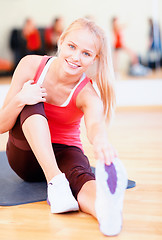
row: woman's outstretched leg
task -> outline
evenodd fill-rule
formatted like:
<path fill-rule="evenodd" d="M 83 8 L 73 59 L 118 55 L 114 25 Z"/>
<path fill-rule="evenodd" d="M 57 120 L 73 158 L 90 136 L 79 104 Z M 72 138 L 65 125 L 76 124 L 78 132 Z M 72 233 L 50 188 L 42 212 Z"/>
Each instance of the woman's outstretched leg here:
<path fill-rule="evenodd" d="M 99 161 L 96 166 L 96 181 L 89 181 L 84 184 L 77 197 L 80 208 L 82 211 L 92 215 L 98 220 L 101 232 L 105 235 L 110 236 L 118 235 L 121 230 L 122 226 L 122 213 L 124 196 L 125 190 L 127 186 L 127 177 L 126 172 L 120 160 L 116 158 L 112 165 L 108 166 L 103 163 Z"/>

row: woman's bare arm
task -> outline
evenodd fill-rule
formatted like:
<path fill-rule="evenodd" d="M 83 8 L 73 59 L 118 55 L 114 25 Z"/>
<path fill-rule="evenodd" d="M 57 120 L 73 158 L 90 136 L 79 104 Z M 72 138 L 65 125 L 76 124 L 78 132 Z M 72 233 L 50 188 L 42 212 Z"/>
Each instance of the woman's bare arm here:
<path fill-rule="evenodd" d="M 77 102 L 78 105 L 84 113 L 85 124 L 86 126 L 87 132 L 87 136 L 90 142 L 93 146 L 96 159 L 104 162 L 107 164 L 111 164 L 111 163 L 116 156 L 116 152 L 110 143 L 109 144 L 107 130 L 104 113 L 103 109 L 103 105 L 101 100 L 92 88 L 86 88 L 86 90 L 84 90 L 78 95 Z"/>
<path fill-rule="evenodd" d="M 34 104 L 41 101 L 45 101 L 45 99 L 41 97 L 46 95 L 44 89 L 37 85 L 33 85 L 31 80 L 29 79 L 33 79 L 37 68 L 38 67 L 42 57 L 38 56 L 26 56 L 21 60 L 14 73 L 12 80 L 11 85 L 4 102 L 3 106 L 0 110 L 0 133 L 2 133 L 6 132 L 11 129 L 14 125 L 19 114 L 22 110 L 25 105 L 28 104 Z"/>

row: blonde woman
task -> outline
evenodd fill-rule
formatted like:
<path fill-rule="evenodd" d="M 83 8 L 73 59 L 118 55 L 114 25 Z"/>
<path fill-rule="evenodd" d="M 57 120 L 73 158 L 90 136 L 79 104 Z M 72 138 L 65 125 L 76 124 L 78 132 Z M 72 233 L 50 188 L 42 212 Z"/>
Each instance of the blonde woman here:
<path fill-rule="evenodd" d="M 93 22 L 86 19 L 79 19 L 75 21 L 64 31 L 59 40 L 57 57 L 27 56 L 22 59 L 14 73 L 10 89 L 5 100 L 4 105 L 0 112 L 0 133 L 9 131 L 9 139 L 7 145 L 7 154 L 9 163 L 12 168 L 20 177 L 26 181 L 41 181 L 46 179 L 48 185 L 47 189 L 48 201 L 50 205 L 52 213 L 59 213 L 79 210 L 92 215 L 97 219 L 102 233 L 109 236 L 118 234 L 122 226 L 122 207 L 124 194 L 127 183 L 126 172 L 115 151 L 109 142 L 106 132 L 106 124 L 105 120 L 110 118 L 114 103 L 114 91 L 112 83 L 112 70 L 111 63 L 108 58 L 107 45 L 107 40 L 102 29 Z M 80 121 L 83 115 L 84 115 L 88 139 L 93 146 L 97 162 L 96 167 L 96 178 L 92 172 L 88 160 L 84 153 L 80 138 Z M 94 63 L 97 67 L 95 80 L 101 95 L 99 97 L 93 86 L 93 82 L 85 74 Z"/>

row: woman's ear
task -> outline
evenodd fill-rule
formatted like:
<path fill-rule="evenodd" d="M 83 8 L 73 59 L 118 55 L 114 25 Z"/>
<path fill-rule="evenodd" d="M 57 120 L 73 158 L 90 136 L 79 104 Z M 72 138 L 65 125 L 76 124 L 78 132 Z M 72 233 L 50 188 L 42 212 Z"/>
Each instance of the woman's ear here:
<path fill-rule="evenodd" d="M 99 55 L 97 54 L 95 57 L 94 61 L 98 60 L 99 59 Z"/>
<path fill-rule="evenodd" d="M 92 64 L 93 64 L 98 60 L 99 56 L 97 54 L 94 59 Z"/>

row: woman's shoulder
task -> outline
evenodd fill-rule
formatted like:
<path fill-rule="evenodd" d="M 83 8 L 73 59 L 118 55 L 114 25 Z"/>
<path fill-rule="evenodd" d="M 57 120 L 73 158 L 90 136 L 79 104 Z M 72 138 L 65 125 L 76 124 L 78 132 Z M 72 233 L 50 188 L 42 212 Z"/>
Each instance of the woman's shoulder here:
<path fill-rule="evenodd" d="M 99 96 L 99 93 L 96 88 L 96 84 L 94 82 L 90 81 L 89 81 L 79 93 L 76 100 L 77 107 L 82 108 L 83 105 L 91 105 L 91 103 L 99 105 L 97 104 L 102 102 Z"/>
<path fill-rule="evenodd" d="M 24 57 L 23 57 L 20 62 L 19 65 L 23 68 L 31 69 L 30 70 L 31 72 L 35 72 L 37 69 L 42 59 L 42 56 L 38 55 L 28 55 Z"/>
<path fill-rule="evenodd" d="M 85 96 L 87 98 L 91 96 L 93 97 L 97 97 L 98 99 L 99 95 L 99 91 L 96 83 L 90 78 L 86 76 L 85 79 L 87 82 L 87 83 L 84 87 L 81 92 L 81 95 Z"/>
<path fill-rule="evenodd" d="M 42 58 L 42 56 L 36 55 L 28 55 L 24 57 L 23 57 L 20 61 L 17 67 L 16 68 L 13 78 L 14 78 L 14 76 L 19 77 L 17 78 L 21 77 L 23 82 L 34 78 L 35 74 L 40 63 Z"/>
<path fill-rule="evenodd" d="M 41 60 L 43 56 L 39 55 L 27 55 L 23 57 L 20 61 L 21 63 L 21 61 L 25 62 L 36 61 L 40 61 Z"/>
<path fill-rule="evenodd" d="M 41 61 L 42 57 L 43 56 L 31 55 L 27 55 L 21 59 L 14 72 L 11 83 L 11 86 L 18 86 L 16 85 L 22 86 L 26 81 L 34 79 L 34 77 L 36 73 L 38 67 Z"/>

